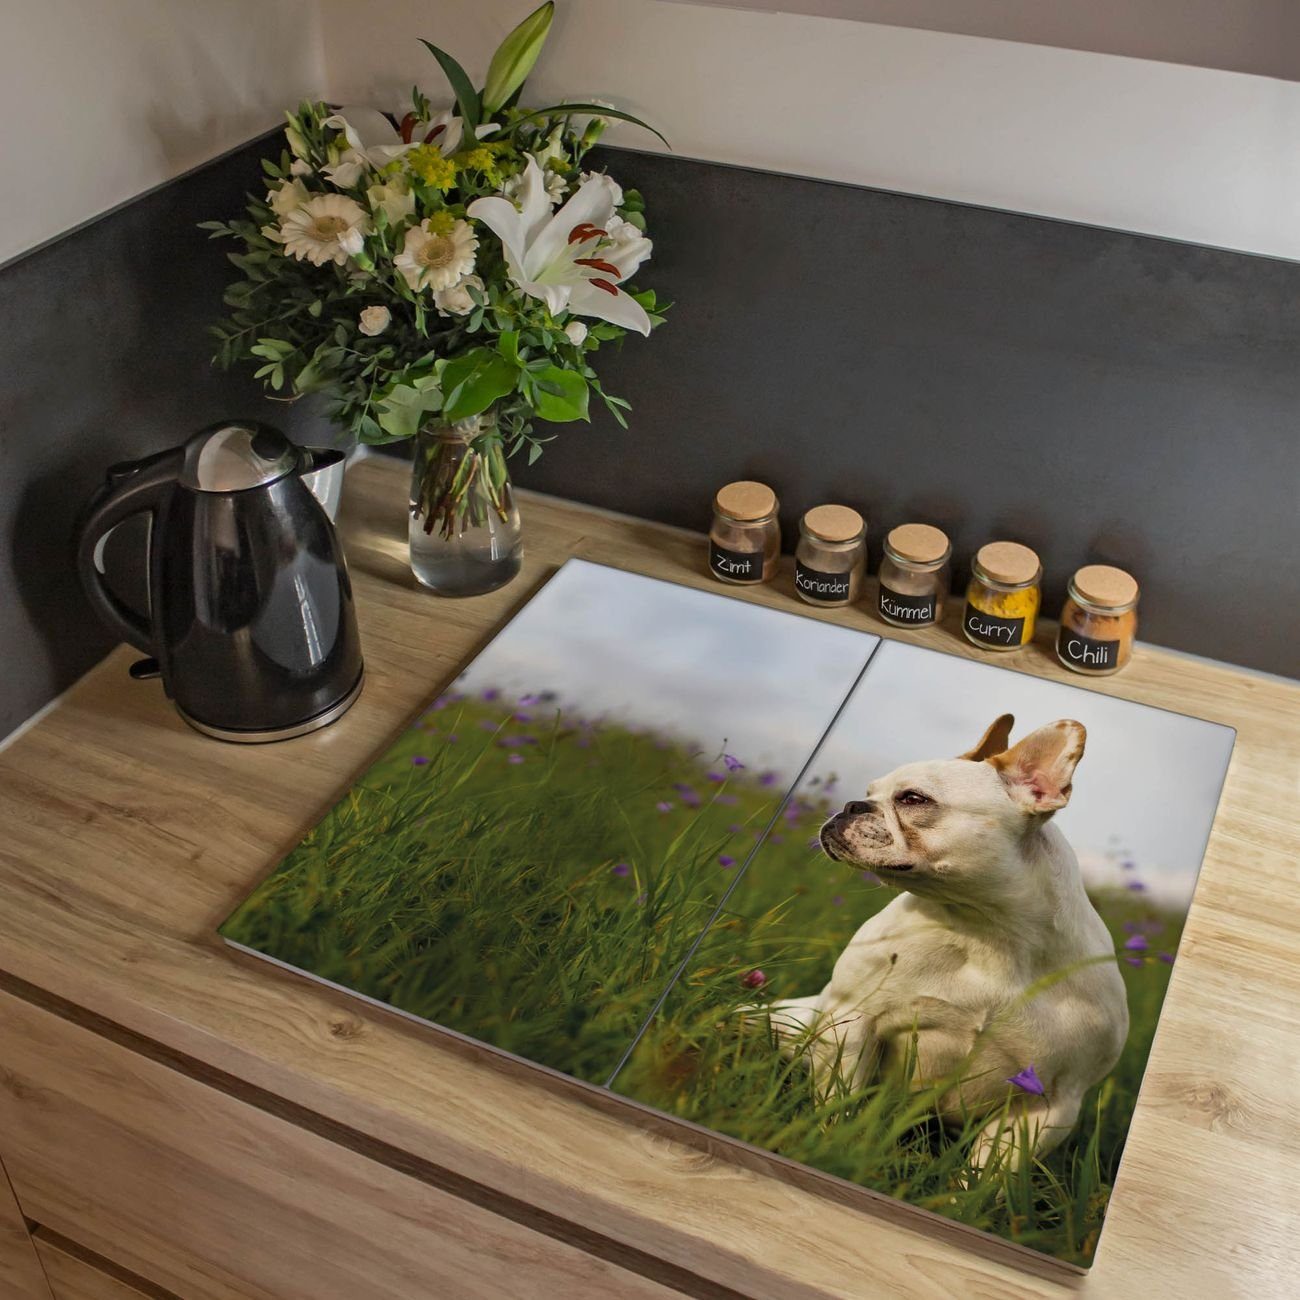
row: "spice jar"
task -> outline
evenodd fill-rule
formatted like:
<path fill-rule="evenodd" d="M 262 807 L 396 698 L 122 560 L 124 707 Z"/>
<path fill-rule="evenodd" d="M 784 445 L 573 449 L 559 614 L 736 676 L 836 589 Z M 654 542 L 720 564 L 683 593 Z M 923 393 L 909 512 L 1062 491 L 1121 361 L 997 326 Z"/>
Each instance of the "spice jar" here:
<path fill-rule="evenodd" d="M 884 621 L 899 626 L 924 626 L 936 623 L 942 618 L 944 602 L 950 589 L 951 572 L 950 565 L 951 547 L 947 534 L 931 525 L 913 523 L 896 526 L 886 538 L 879 574 L 878 613 Z"/>
<path fill-rule="evenodd" d="M 1007 651 L 1016 649 L 1032 640 L 1041 599 L 1041 566 L 1037 553 L 1019 543 L 1000 541 L 987 544 L 980 549 L 973 561 L 963 620 L 963 630 L 968 640 L 984 649 Z"/>
<path fill-rule="evenodd" d="M 865 571 L 865 521 L 857 511 L 845 506 L 827 504 L 806 511 L 800 522 L 800 538 L 796 551 L 795 586 L 797 594 L 806 601 L 827 606 L 843 606 L 855 601 L 859 595 Z"/>
<path fill-rule="evenodd" d="M 737 584 L 755 584 L 768 581 L 774 576 L 780 551 L 780 531 L 777 517 L 778 503 L 776 495 L 770 487 L 756 481 L 737 481 L 724 486 L 715 495 L 713 524 L 710 533 L 709 567 L 713 575 L 721 581 Z"/>
<path fill-rule="evenodd" d="M 1132 576 L 1123 570 L 1108 565 L 1090 565 L 1079 569 L 1069 583 L 1067 599 L 1062 610 L 1057 643 L 1057 656 L 1062 664 L 1077 672 L 1093 675 L 1110 675 L 1125 666 L 1130 659 L 1137 626 L 1138 584 Z"/>

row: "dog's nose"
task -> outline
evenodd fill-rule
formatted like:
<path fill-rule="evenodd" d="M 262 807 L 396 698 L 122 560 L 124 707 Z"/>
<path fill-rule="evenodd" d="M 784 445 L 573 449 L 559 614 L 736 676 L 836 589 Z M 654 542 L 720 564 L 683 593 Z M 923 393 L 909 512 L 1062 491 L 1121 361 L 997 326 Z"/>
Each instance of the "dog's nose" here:
<path fill-rule="evenodd" d="M 845 806 L 843 811 L 847 814 L 853 816 L 865 815 L 871 812 L 872 806 L 869 801 L 849 801 Z"/>

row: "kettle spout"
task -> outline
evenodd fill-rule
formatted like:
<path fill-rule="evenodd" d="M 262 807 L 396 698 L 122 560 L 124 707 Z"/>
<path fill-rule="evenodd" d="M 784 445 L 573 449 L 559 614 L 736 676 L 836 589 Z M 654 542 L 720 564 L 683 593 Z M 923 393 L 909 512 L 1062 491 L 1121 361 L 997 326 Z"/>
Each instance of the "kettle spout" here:
<path fill-rule="evenodd" d="M 341 497 L 346 453 L 336 449 L 314 448 L 300 448 L 302 466 L 299 477 L 322 505 L 331 521 L 335 520 Z"/>

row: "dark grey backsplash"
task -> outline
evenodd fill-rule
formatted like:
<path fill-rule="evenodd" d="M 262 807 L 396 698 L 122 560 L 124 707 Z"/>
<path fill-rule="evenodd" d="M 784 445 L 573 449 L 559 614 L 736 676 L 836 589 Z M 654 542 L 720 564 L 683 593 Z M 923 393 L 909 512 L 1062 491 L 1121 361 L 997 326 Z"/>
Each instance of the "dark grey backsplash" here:
<path fill-rule="evenodd" d="M 71 561 L 71 531 L 77 511 L 109 465 L 171 446 L 202 425 L 232 415 L 250 415 L 302 430 L 297 409 L 264 400 L 253 382 L 213 371 L 206 327 L 217 317 L 229 267 L 222 250 L 195 227 L 198 221 L 235 213 L 243 193 L 257 184 L 264 147 L 259 141 L 174 181 L 0 268 L 0 642 L 6 666 L 0 686 L 0 738 L 96 662 L 114 643 L 84 602 Z"/>
<path fill-rule="evenodd" d="M 1042 552 L 1054 603 L 1074 565 L 1101 558 L 1131 567 L 1144 582 L 1143 635 L 1164 644 L 1282 673 L 1296 671 L 1300 454 L 1300 265 L 917 198 L 664 157 L 608 151 L 610 170 L 646 193 L 656 253 L 643 278 L 676 304 L 663 331 L 598 357 L 606 387 L 634 402 L 630 433 L 599 414 L 591 426 L 571 425 L 520 480 L 545 490 L 656 519 L 704 528 L 714 488 L 731 477 L 761 477 L 779 491 L 790 545 L 798 512 L 823 500 L 845 501 L 868 514 L 875 560 L 884 530 L 901 519 L 931 519 L 952 532 L 961 562 L 986 538 L 1014 536 Z M 164 448 L 215 418 L 251 413 L 314 442 L 325 432 L 308 411 L 262 400 L 248 379 L 214 372 L 205 327 L 218 313 L 229 266 L 194 223 L 238 211 L 244 191 L 259 185 L 257 141 L 0 269 L 0 638 L 7 669 L 0 691 L 1 736 L 91 665 L 111 644 L 83 603 L 68 556 L 75 511 L 109 463 Z"/>
<path fill-rule="evenodd" d="M 1142 636 L 1165 645 L 1285 674 L 1300 666 L 1300 264 L 950 203 L 658 156 L 609 151 L 603 160 L 617 178 L 644 191 L 656 254 L 640 277 L 675 304 L 663 329 L 598 360 L 604 386 L 634 403 L 628 434 L 607 418 L 571 427 L 520 480 L 541 489 L 673 523 L 706 527 L 712 491 L 730 478 L 755 477 L 772 484 L 782 501 L 786 546 L 792 549 L 800 512 L 825 500 L 854 505 L 868 517 L 873 568 L 889 526 L 912 519 L 938 523 L 954 538 L 959 571 L 982 542 L 1004 536 L 1034 545 L 1045 562 L 1048 608 L 1055 613 L 1072 569 L 1103 560 L 1130 568 L 1143 581 Z"/>

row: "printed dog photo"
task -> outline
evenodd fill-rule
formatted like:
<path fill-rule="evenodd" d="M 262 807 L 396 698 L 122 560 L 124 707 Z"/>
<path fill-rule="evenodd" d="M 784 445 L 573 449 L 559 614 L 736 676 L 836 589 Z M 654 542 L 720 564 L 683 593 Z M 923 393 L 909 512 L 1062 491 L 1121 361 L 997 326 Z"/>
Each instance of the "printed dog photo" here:
<path fill-rule="evenodd" d="M 570 560 L 418 717 L 220 929 L 230 945 L 519 1060 L 573 1077 L 760 1151 L 778 1176 L 795 1163 L 1082 1267 L 1093 1256 L 1232 745 L 1228 729 L 721 595 Z"/>
<path fill-rule="evenodd" d="M 1229 729 L 964 659 L 884 641 L 766 838 L 613 1085 L 632 1098 L 755 1147 L 1086 1268 L 1095 1251 L 1232 746 Z"/>

